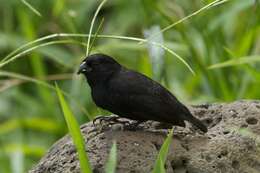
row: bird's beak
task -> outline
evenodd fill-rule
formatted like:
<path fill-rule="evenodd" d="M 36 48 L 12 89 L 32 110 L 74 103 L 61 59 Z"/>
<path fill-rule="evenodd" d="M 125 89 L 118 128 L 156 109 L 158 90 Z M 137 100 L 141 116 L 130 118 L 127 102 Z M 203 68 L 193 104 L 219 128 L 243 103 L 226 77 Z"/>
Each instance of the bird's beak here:
<path fill-rule="evenodd" d="M 80 65 L 79 69 L 77 73 L 78 74 L 80 74 L 86 71 L 86 62 L 84 60 Z"/>
<path fill-rule="evenodd" d="M 79 69 L 77 73 L 78 74 L 79 74 L 92 71 L 92 68 L 91 67 L 87 65 L 85 61 L 83 61 L 80 65 Z"/>

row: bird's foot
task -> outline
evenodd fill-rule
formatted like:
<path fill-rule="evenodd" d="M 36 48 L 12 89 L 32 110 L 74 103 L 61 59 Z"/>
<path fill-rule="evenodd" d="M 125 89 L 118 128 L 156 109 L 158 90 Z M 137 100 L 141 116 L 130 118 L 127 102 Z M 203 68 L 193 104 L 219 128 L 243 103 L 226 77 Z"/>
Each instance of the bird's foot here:
<path fill-rule="evenodd" d="M 96 127 L 96 122 L 99 121 L 101 122 L 99 123 L 105 122 L 109 122 L 109 124 L 112 123 L 113 124 L 119 122 L 119 120 L 118 120 L 120 117 L 114 115 L 112 116 L 102 116 L 96 117 L 93 121 L 93 123 Z"/>
<path fill-rule="evenodd" d="M 124 126 L 124 130 L 134 131 L 139 130 L 144 128 L 140 126 L 139 125 L 144 122 L 142 121 L 137 121 L 133 123 L 129 123 L 129 122 Z"/>
<path fill-rule="evenodd" d="M 113 116 L 102 116 L 96 117 L 93 121 L 93 123 L 96 127 L 96 122 L 99 120 L 102 125 L 104 121 L 105 123 L 106 121 L 106 124 L 110 126 L 117 123 L 124 124 L 129 124 L 129 121 L 118 120 L 120 119 L 120 117 L 116 115 L 111 115 Z"/>

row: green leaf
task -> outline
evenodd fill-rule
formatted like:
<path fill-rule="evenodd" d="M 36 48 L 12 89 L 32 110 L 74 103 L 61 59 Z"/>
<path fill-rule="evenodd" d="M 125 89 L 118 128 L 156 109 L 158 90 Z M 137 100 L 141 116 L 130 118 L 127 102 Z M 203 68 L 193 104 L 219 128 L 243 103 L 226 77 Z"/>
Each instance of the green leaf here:
<path fill-rule="evenodd" d="M 107 163 L 106 162 L 105 171 L 107 173 L 115 173 L 116 169 L 117 161 L 117 151 L 116 142 L 114 141 L 111 149 L 110 152 Z"/>
<path fill-rule="evenodd" d="M 159 172 L 157 173 L 166 173 L 166 171 L 164 167 L 164 163 L 165 164 L 161 157 L 159 159 L 159 164 L 160 162 L 159 166 L 159 170 L 158 168 Z"/>
<path fill-rule="evenodd" d="M 260 62 L 260 56 L 258 55 L 254 55 L 250 56 L 247 56 L 234 59 L 230 60 L 220 63 L 215 64 L 208 67 L 210 69 L 221 68 L 225 67 L 234 66 L 245 64 L 257 62 Z"/>
<path fill-rule="evenodd" d="M 52 119 L 48 118 L 41 118 L 35 117 L 37 118 L 31 117 L 29 118 L 25 118 L 21 119 L 17 118 L 13 118 L 1 123 L 0 124 L 0 135 L 7 135 L 15 130 L 19 130 L 21 128 L 29 129 L 34 130 L 38 130 L 43 132 L 47 132 L 53 134 L 58 134 L 62 132 L 63 132 L 63 127 L 62 125 L 58 125 L 58 122 Z"/>
<path fill-rule="evenodd" d="M 20 152 L 27 156 L 42 157 L 46 151 L 47 149 L 47 148 L 40 146 L 35 145 L 21 144 L 16 141 L 15 143 L 6 143 L 5 145 L 1 146 L 0 151 L 0 155 L 4 153 L 8 153 L 9 154 L 13 153 Z"/>
<path fill-rule="evenodd" d="M 83 173 L 92 173 L 91 165 L 90 164 L 85 148 L 85 143 L 83 137 L 81 133 L 80 128 L 76 120 L 63 95 L 57 84 L 56 85 L 56 91 L 59 98 L 59 100 L 64 116 L 67 123 L 68 128 L 74 144 L 77 150 L 79 158 L 81 171 Z"/>
<path fill-rule="evenodd" d="M 152 173 L 164 173 L 166 172 L 164 167 L 167 156 L 167 155 L 169 148 L 169 147 L 171 143 L 173 134 L 173 130 L 171 130 L 162 146 L 157 157 Z"/>

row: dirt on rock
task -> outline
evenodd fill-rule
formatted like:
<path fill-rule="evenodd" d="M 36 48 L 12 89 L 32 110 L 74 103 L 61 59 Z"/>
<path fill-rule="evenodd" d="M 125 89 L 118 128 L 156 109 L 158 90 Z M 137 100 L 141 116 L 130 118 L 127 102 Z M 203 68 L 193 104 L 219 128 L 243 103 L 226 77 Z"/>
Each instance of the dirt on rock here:
<path fill-rule="evenodd" d="M 174 127 L 174 134 L 168 155 L 165 167 L 167 173 L 260 173 L 260 101 L 237 101 L 232 103 L 208 104 L 190 107 L 191 112 L 208 126 L 208 132 L 204 134 L 187 123 L 186 128 Z M 113 141 L 117 143 L 117 173 L 151 173 L 157 154 L 167 134 L 167 129 L 163 129 L 166 125 L 155 122 L 149 121 L 140 125 L 140 128 L 133 130 L 126 130 L 126 123 L 117 123 L 109 126 L 108 122 L 98 122 L 94 126 L 92 122 L 82 125 L 81 128 L 85 140 L 86 148 L 94 173 L 100 173 L 104 172 L 104 166 Z M 52 146 L 51 148 L 35 167 L 29 173 L 80 173 L 79 163 L 76 152 L 70 137 L 66 135 Z M 123 121 L 127 121 L 131 123 L 131 121 L 126 119 L 120 119 Z"/>

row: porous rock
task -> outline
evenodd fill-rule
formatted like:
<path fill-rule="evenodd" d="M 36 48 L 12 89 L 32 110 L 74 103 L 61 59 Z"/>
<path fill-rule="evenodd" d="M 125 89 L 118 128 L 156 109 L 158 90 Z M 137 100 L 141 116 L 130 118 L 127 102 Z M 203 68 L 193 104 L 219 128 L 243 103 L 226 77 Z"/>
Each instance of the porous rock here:
<path fill-rule="evenodd" d="M 199 105 L 190 107 L 192 114 L 206 123 L 208 127 L 208 132 L 204 134 L 187 123 L 186 128 L 174 127 L 174 134 L 166 162 L 165 168 L 167 173 L 255 173 L 260 173 L 260 149 L 259 145 L 260 125 L 260 101 L 237 101 L 232 103 L 222 103 Z M 129 130 L 125 129 L 126 123 L 117 123 L 113 125 L 108 125 L 108 122 L 99 122 L 95 125 L 91 122 L 85 124 L 81 126 L 82 133 L 85 139 L 86 148 L 94 173 L 104 172 L 104 166 L 113 141 L 117 143 L 117 173 L 151 173 L 157 155 L 167 133 L 167 129 L 162 129 L 165 125 L 155 122 L 149 121 L 140 125 L 141 128 L 134 130 Z M 70 137 L 66 135 L 52 146 L 38 164 L 33 167 L 30 173 L 65 173 L 69 172 L 76 173 L 80 173 L 79 163 L 76 152 Z M 132 122 L 126 119 L 120 119 L 124 121 Z"/>

